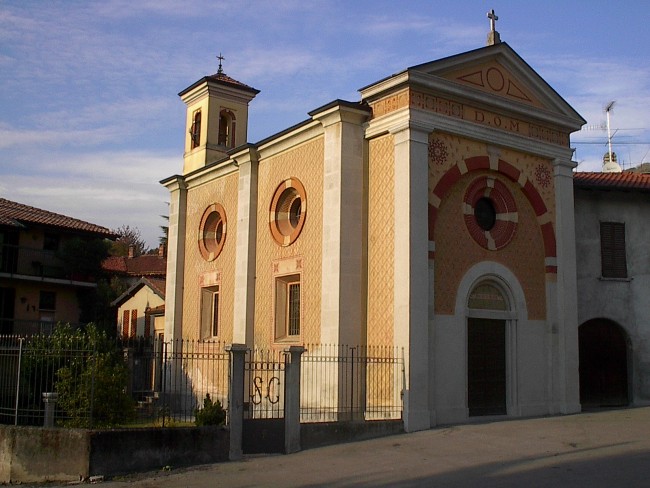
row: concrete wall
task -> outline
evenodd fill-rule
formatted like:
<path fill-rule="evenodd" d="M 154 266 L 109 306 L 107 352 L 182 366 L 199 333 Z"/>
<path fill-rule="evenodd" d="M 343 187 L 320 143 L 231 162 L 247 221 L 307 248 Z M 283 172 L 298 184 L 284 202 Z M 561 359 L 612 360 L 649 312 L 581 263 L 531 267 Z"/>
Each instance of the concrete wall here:
<path fill-rule="evenodd" d="M 400 420 L 387 421 L 351 422 L 311 423 L 301 424 L 300 441 L 302 449 L 307 449 L 346 442 L 359 441 L 374 438 L 400 434 L 404 432 L 404 423 Z"/>
<path fill-rule="evenodd" d="M 0 426 L 0 483 L 62 481 L 75 481 L 97 475 L 109 476 L 158 469 L 168 465 L 174 467 L 227 461 L 229 449 L 229 434 L 227 430 L 216 427 L 165 429 L 125 429 L 105 431 L 95 431 L 80 429 L 46 429 L 35 427 Z"/>

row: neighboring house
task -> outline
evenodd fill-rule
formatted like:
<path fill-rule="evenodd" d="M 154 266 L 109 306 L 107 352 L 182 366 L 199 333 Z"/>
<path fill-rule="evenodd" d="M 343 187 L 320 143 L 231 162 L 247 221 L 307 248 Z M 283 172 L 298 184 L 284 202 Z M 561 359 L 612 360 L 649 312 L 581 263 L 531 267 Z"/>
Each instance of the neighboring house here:
<path fill-rule="evenodd" d="M 578 293 L 578 311 L 580 359 L 580 394 L 583 407 L 597 406 L 646 405 L 650 402 L 650 174 L 641 174 L 638 168 L 630 172 L 616 173 L 575 173 L 574 184 Z"/>
<path fill-rule="evenodd" d="M 152 335 L 162 338 L 164 330 L 164 311 L 166 264 L 167 259 L 165 247 L 161 245 L 156 254 L 149 254 L 134 256 L 132 246 L 127 256 L 112 256 L 106 259 L 102 265 L 103 269 L 110 274 L 123 280 L 129 288 L 126 292 L 112 302 L 111 306 L 118 306 L 117 312 L 117 334 L 126 337 L 148 337 Z"/>
<path fill-rule="evenodd" d="M 130 286 L 138 282 L 140 278 L 145 277 L 155 279 L 165 279 L 166 273 L 166 262 L 167 260 L 164 246 L 160 246 L 156 254 L 146 254 L 134 257 L 133 248 L 129 248 L 129 256 L 110 256 L 101 264 L 105 271 L 113 276 L 117 276 L 123 279 Z"/>
<path fill-rule="evenodd" d="M 392 393 L 403 400 L 404 429 L 410 431 L 492 415 L 514 417 L 579 412 L 578 327 L 572 149 L 569 136 L 586 121 L 493 31 L 486 47 L 412 67 L 362 88 L 360 102 L 336 100 L 310 112 L 309 119 L 255 144 L 247 143 L 248 104 L 259 91 L 229 77 L 221 71 L 201 79 L 179 94 L 186 106 L 186 137 L 183 172 L 161 182 L 170 190 L 169 242 L 165 327 L 165 339 L 209 339 L 279 352 L 291 346 L 307 346 L 310 353 L 327 344 L 387 346 L 405 353 L 404 388 Z M 317 387 L 332 392 L 333 401 L 343 403 L 336 373 Z"/>
<path fill-rule="evenodd" d="M 165 279 L 160 279 L 142 277 L 110 305 L 117 307 L 117 333 L 125 339 L 139 337 L 153 337 L 160 338 L 164 337 L 164 315 Z"/>
<path fill-rule="evenodd" d="M 76 267 L 75 256 L 70 254 L 70 246 L 75 238 L 87 243 L 97 239 L 111 239 L 116 237 L 109 229 L 70 217 L 0 198 L 0 334 L 31 334 L 51 331 L 54 324 L 61 322 L 79 323 L 82 305 L 79 301 L 86 291 L 96 288 L 96 276 Z"/>

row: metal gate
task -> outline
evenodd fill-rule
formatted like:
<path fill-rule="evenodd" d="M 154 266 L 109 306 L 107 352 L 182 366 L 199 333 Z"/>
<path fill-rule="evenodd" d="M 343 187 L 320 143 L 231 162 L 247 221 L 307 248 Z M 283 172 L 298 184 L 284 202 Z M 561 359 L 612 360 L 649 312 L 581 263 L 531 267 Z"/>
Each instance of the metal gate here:
<path fill-rule="evenodd" d="M 285 360 L 283 354 L 271 351 L 254 350 L 247 353 L 244 365 L 244 387 L 245 395 L 242 440 L 242 449 L 245 454 L 266 453 L 284 453 L 285 439 L 284 404 L 285 396 Z"/>

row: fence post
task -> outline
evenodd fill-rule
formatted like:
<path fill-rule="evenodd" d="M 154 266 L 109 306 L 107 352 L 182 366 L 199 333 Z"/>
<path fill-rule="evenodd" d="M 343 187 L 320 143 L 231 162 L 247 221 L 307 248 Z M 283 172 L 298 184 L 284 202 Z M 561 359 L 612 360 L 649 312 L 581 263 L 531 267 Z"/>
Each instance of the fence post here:
<path fill-rule="evenodd" d="M 289 360 L 286 365 L 285 374 L 285 410 L 284 414 L 285 422 L 285 454 L 288 454 L 300 451 L 301 447 L 300 442 L 300 390 L 301 368 L 301 355 L 305 352 L 306 348 L 299 346 L 291 346 L 283 351 L 289 355 Z"/>
<path fill-rule="evenodd" d="M 226 347 L 226 351 L 230 352 L 231 356 L 231 372 L 229 392 L 230 441 L 229 460 L 237 460 L 242 458 L 243 420 L 244 386 L 244 368 L 245 356 L 248 349 L 245 344 L 231 344 Z"/>
<path fill-rule="evenodd" d="M 49 428 L 53 428 L 55 421 L 55 412 L 56 404 L 58 397 L 58 393 L 54 392 L 43 392 L 42 395 L 45 406 L 44 423 L 44 427 Z"/>
<path fill-rule="evenodd" d="M 24 338 L 20 337 L 19 340 L 19 348 L 18 361 L 17 372 L 16 385 L 15 408 L 15 412 L 14 425 L 17 426 L 18 424 L 19 402 L 20 394 L 20 387 L 21 367 L 23 351 L 23 344 Z"/>

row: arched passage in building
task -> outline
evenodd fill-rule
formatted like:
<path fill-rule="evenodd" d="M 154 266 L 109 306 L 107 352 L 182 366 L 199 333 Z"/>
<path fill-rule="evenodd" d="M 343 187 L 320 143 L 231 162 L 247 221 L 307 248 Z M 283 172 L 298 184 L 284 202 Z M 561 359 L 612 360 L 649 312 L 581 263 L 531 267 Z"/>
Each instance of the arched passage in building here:
<path fill-rule="evenodd" d="M 629 404 L 628 389 L 628 345 L 627 336 L 623 328 L 611 320 L 603 319 L 593 319 L 586 322 L 579 327 L 579 364 L 580 386 L 580 399 L 583 409 L 588 408 L 625 406 Z"/>

